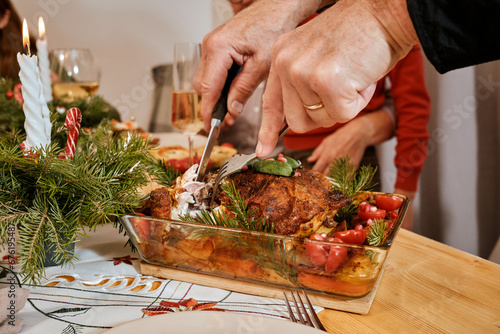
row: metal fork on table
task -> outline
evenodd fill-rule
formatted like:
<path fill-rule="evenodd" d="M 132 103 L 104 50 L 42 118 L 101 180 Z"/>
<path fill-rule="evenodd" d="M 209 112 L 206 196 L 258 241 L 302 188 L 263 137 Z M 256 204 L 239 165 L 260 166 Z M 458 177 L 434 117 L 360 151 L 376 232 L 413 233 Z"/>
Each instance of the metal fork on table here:
<path fill-rule="evenodd" d="M 220 168 L 217 176 L 214 183 L 213 190 L 212 202 L 216 194 L 216 190 L 217 190 L 220 183 L 224 178 L 235 173 L 239 171 L 246 165 L 251 161 L 257 158 L 256 153 L 251 154 L 238 154 L 228 159 Z M 285 123 L 284 127 L 280 131 L 278 140 L 282 138 L 289 129 L 289 125 Z"/>
<path fill-rule="evenodd" d="M 293 322 L 299 323 L 315 328 L 322 330 L 326 332 L 326 330 L 319 319 L 311 303 L 304 290 L 302 290 L 303 295 L 307 303 L 307 310 L 300 296 L 298 291 L 291 290 L 291 296 L 293 300 L 293 304 L 289 301 L 285 292 L 283 292 L 286 304 L 290 318 Z M 293 305 L 296 311 L 295 313 L 292 309 Z"/>

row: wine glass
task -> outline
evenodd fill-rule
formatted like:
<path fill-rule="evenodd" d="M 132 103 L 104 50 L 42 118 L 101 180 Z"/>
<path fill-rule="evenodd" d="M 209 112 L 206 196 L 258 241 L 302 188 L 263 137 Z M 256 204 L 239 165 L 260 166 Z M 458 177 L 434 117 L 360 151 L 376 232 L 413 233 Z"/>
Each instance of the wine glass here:
<path fill-rule="evenodd" d="M 174 43 L 173 77 L 172 114 L 172 124 L 184 134 L 188 136 L 189 162 L 190 167 L 193 163 L 193 138 L 203 127 L 203 122 L 200 108 L 201 102 L 201 98 L 194 89 L 193 84 L 194 77 L 200 63 L 201 51 L 201 43 Z"/>
<path fill-rule="evenodd" d="M 100 70 L 94 60 L 90 50 L 81 48 L 72 48 L 68 49 L 54 49 L 51 55 L 50 62 L 51 72 L 53 73 L 52 84 L 53 97 L 56 99 L 61 98 L 70 101 L 95 95 L 98 90 L 100 82 Z"/>

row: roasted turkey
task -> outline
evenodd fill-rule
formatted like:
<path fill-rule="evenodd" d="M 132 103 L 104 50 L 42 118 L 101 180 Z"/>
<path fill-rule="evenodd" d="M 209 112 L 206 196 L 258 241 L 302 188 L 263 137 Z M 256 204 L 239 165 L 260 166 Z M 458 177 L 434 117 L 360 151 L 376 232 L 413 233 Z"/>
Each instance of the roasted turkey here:
<path fill-rule="evenodd" d="M 294 176 L 289 177 L 260 173 L 250 169 L 230 176 L 227 180 L 233 183 L 250 210 L 254 210 L 253 218 L 265 217 L 265 223 L 273 227 L 273 232 L 282 235 L 290 235 L 306 237 L 311 235 L 324 223 L 332 220 L 338 209 L 350 203 L 351 199 L 340 192 L 333 190 L 330 181 L 322 174 L 302 167 Z M 157 189 L 151 192 L 149 201 L 145 207 L 145 212 L 153 217 L 177 219 L 180 215 L 199 212 L 201 208 L 208 209 L 209 198 L 211 198 L 211 181 L 203 183 L 194 181 L 195 176 L 188 170 L 172 187 Z M 219 206 L 218 210 L 226 210 L 226 213 L 231 214 L 223 206 L 230 203 L 228 198 L 222 190 L 216 197 L 216 202 Z"/>
<path fill-rule="evenodd" d="M 261 173 L 251 170 L 230 176 L 228 181 L 232 181 L 250 210 L 256 209 L 254 213 L 255 218 L 262 216 L 266 218 L 266 224 L 273 225 L 273 232 L 282 235 L 290 235 L 309 236 L 325 221 L 333 218 L 338 209 L 349 203 L 350 199 L 338 191 L 333 191 L 330 181 L 318 172 L 303 168 L 294 177 L 279 176 Z M 229 200 L 222 191 L 218 198 L 222 204 L 229 204 Z"/>

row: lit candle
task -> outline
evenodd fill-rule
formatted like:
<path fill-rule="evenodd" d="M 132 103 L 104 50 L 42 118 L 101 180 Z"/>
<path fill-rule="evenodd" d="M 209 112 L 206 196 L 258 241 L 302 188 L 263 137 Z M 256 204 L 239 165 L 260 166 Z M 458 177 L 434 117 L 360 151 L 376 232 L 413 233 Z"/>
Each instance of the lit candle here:
<path fill-rule="evenodd" d="M 50 74 L 50 70 L 48 53 L 47 40 L 45 30 L 45 25 L 42 17 L 40 15 L 38 24 L 39 28 L 39 37 L 36 42 L 37 48 L 37 53 L 39 61 L 39 65 L 41 76 L 41 80 L 43 88 L 43 91 L 46 102 L 52 101 L 52 91 Z"/>
<path fill-rule="evenodd" d="M 48 146 L 50 142 L 51 125 L 50 120 L 50 112 L 48 108 L 43 95 L 39 69 L 37 63 L 37 56 L 31 56 L 30 50 L 29 35 L 26 19 L 23 23 L 23 44 L 24 54 L 18 53 L 17 58 L 20 68 L 19 76 L 22 84 L 22 92 L 24 101 L 23 108 L 25 116 L 25 124 L 26 138 L 25 145 L 27 151 L 33 148 L 38 149 Z"/>

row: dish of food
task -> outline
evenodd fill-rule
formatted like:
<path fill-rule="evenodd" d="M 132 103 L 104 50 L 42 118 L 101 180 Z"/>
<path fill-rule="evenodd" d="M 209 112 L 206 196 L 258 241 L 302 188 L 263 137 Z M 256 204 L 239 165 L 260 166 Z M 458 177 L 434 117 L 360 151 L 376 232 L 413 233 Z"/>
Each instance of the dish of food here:
<path fill-rule="evenodd" d="M 148 263 L 201 273 L 286 287 L 303 288 L 316 292 L 354 297 L 364 296 L 372 290 L 382 269 L 390 246 L 402 222 L 409 200 L 404 196 L 355 190 L 355 196 L 347 195 L 321 174 L 303 168 L 280 156 L 266 163 L 260 163 L 228 178 L 211 207 L 212 189 L 214 175 L 209 174 L 204 182 L 195 181 L 195 168 L 190 169 L 175 181 L 174 186 L 153 191 L 139 214 L 124 215 L 120 219 L 143 260 Z M 276 162 L 293 165 L 290 171 Z M 364 178 L 351 178 L 355 182 Z"/>

